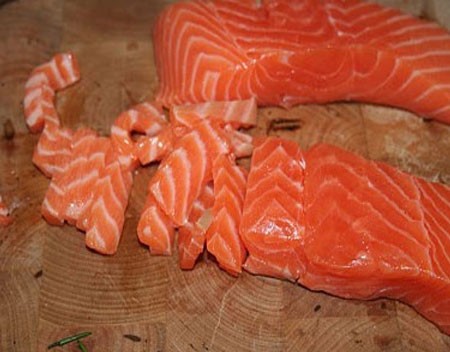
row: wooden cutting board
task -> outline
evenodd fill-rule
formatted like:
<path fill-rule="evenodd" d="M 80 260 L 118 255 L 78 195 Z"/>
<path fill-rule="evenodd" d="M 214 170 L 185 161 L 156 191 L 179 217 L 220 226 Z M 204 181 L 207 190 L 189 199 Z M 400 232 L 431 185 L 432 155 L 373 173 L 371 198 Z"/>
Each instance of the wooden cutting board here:
<path fill-rule="evenodd" d="M 157 14 L 168 1 L 108 0 L 20 0 L 0 4 L 0 129 L 7 119 L 12 120 L 16 133 L 13 141 L 0 137 L 0 192 L 13 209 L 14 223 L 6 229 L 0 229 L 0 351 L 44 351 L 50 342 L 81 331 L 93 331 L 85 341 L 88 351 L 443 351 L 450 350 L 450 339 L 404 304 L 386 300 L 367 302 L 340 299 L 321 293 L 315 293 L 289 282 L 243 274 L 236 279 L 221 271 L 210 257 L 204 257 L 193 271 L 185 272 L 178 269 L 176 257 L 152 257 L 136 238 L 137 219 L 144 202 L 146 185 L 155 168 L 140 168 L 136 175 L 123 238 L 118 253 L 110 258 L 99 255 L 85 249 L 83 234 L 68 226 L 51 227 L 40 218 L 40 206 L 49 182 L 31 163 L 31 155 L 38 136 L 30 135 L 24 124 L 21 105 L 24 83 L 30 71 L 37 65 L 48 60 L 56 52 L 71 50 L 78 56 L 83 78 L 80 83 L 58 95 L 58 109 L 65 125 L 70 127 L 89 126 L 107 134 L 111 123 L 120 112 L 136 102 L 152 98 L 157 84 L 152 51 L 151 28 Z M 301 106 L 288 111 L 276 108 L 260 109 L 257 132 L 295 139 L 304 149 L 319 141 L 333 143 L 372 159 L 381 160 L 413 174 L 450 184 L 450 126 L 421 120 L 412 114 L 398 110 L 359 104 L 332 104 L 323 106 Z M 446 0 L 383 0 L 385 4 L 401 7 L 417 15 L 435 19 L 450 26 L 450 3 Z M 294 129 L 283 130 L 283 119 L 294 119 Z M 76 346 L 66 346 L 59 351 L 77 351 Z"/>

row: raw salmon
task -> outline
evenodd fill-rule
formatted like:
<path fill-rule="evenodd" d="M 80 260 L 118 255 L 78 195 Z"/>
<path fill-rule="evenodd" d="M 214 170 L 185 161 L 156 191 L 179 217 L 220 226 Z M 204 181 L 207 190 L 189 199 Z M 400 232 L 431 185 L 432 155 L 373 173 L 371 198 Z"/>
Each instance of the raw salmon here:
<path fill-rule="evenodd" d="M 178 243 L 179 265 L 181 269 L 188 270 L 194 267 L 198 257 L 202 253 L 204 249 L 204 245 L 206 237 L 206 231 L 202 227 L 195 223 L 188 222 L 188 223 L 178 229 Z"/>
<path fill-rule="evenodd" d="M 241 221 L 247 181 L 247 171 L 241 167 L 236 165 L 235 160 L 227 155 L 220 155 L 215 160 L 213 166 L 214 192 L 214 205 L 212 209 L 212 221 L 206 233 L 207 243 L 207 251 L 214 255 L 220 266 L 232 275 L 236 275 L 241 273 L 241 268 L 246 256 L 246 250 L 239 234 L 239 228 Z"/>
<path fill-rule="evenodd" d="M 175 233 L 175 229 L 172 222 L 168 216 L 163 212 L 150 191 L 147 195 L 146 203 L 140 217 L 137 229 L 138 238 L 140 242 L 148 246 L 151 254 L 158 255 L 171 255 L 173 249 Z"/>
<path fill-rule="evenodd" d="M 197 104 L 191 104 L 174 106 L 170 111 L 170 118 L 171 122 L 174 127 L 181 126 L 185 126 L 191 128 L 201 120 L 208 118 L 218 119 L 228 124 L 231 124 L 235 129 L 245 127 L 251 127 L 256 125 L 257 111 L 256 99 L 251 98 L 246 100 L 224 101 L 214 101 Z"/>
<path fill-rule="evenodd" d="M 212 162 L 218 155 L 228 153 L 230 148 L 227 138 L 218 121 L 214 120 L 203 120 L 193 126 L 192 131 L 184 135 L 176 144 L 173 150 L 162 162 L 156 173 L 150 182 L 149 187 L 149 192 L 151 192 L 163 211 L 166 213 L 176 226 L 182 226 L 186 224 L 194 202 L 199 196 L 203 188 L 208 182 L 212 180 Z"/>
<path fill-rule="evenodd" d="M 400 300 L 412 306 L 421 314 L 436 324 L 446 333 L 450 333 L 450 271 L 449 267 L 450 229 L 450 187 L 426 181 L 404 173 L 386 164 L 366 160 L 351 153 L 329 145 L 319 145 L 306 152 L 305 190 L 304 194 L 306 230 L 304 237 L 304 247 L 307 270 L 301 273 L 299 282 L 310 289 L 321 290 L 343 297 L 365 299 L 387 297 Z"/>
<path fill-rule="evenodd" d="M 43 174 L 50 178 L 66 170 L 71 160 L 71 147 L 73 140 L 73 131 L 67 128 L 63 128 L 52 122 L 47 121 L 33 153 L 32 161 L 39 169 Z"/>
<path fill-rule="evenodd" d="M 249 255 L 244 265 L 245 269 L 253 273 L 293 280 L 297 280 L 299 276 L 305 269 L 305 260 L 303 252 L 305 225 L 303 202 L 305 164 L 303 154 L 298 145 L 294 142 L 276 138 L 269 138 L 258 141 L 253 153 L 250 170 L 248 177 L 246 193 L 240 230 L 241 236 Z"/>
<path fill-rule="evenodd" d="M 24 110 L 26 123 L 31 132 L 36 133 L 42 130 L 47 120 L 59 126 L 60 122 L 54 103 L 55 92 L 65 88 L 77 82 L 80 78 L 80 74 L 78 64 L 75 56 L 71 53 L 62 53 L 56 55 L 48 62 L 41 65 L 34 69 L 25 85 Z"/>
<path fill-rule="evenodd" d="M 1 196 L 0 197 L 0 226 L 5 226 L 9 225 L 12 221 L 12 219 L 10 215 L 9 210 L 7 206 L 4 202 Z"/>
<path fill-rule="evenodd" d="M 246 99 L 255 96 L 259 105 L 273 105 L 290 106 L 301 103 L 321 103 L 346 100 L 376 103 L 398 107 L 450 124 L 450 33 L 438 24 L 419 19 L 395 9 L 360 0 L 279 0 L 265 1 L 243 0 L 195 0 L 177 3 L 166 8 L 157 19 L 154 32 L 155 57 L 160 84 L 157 98 L 164 106 L 219 100 Z"/>
<path fill-rule="evenodd" d="M 146 102 L 137 105 L 128 110 L 124 111 L 115 121 L 111 129 L 111 138 L 114 148 L 118 155 L 122 165 L 131 169 L 138 167 L 138 149 L 137 145 L 133 140 L 131 134 L 137 132 L 153 138 L 167 125 L 167 121 L 160 105 L 153 103 Z"/>
<path fill-rule="evenodd" d="M 132 171 L 127 169 L 123 169 L 123 165 L 119 160 L 115 160 L 102 169 L 100 173 L 100 177 L 97 181 L 94 187 L 92 201 L 90 205 L 89 216 L 87 220 L 86 233 L 86 245 L 90 248 L 102 254 L 113 254 L 117 251 L 118 245 L 120 240 L 125 219 L 125 213 L 127 206 L 133 180 Z"/>
<path fill-rule="evenodd" d="M 189 221 L 178 229 L 178 251 L 180 268 L 187 270 L 193 268 L 198 258 L 203 251 L 206 239 L 206 231 L 210 225 L 212 218 L 211 209 L 214 203 L 215 196 L 212 184 L 208 183 L 202 191 L 198 199 L 193 204 L 189 217 Z"/>
<path fill-rule="evenodd" d="M 159 161 L 166 157 L 172 150 L 175 138 L 173 129 L 170 124 L 162 129 L 157 135 L 152 137 L 144 136 L 139 138 L 136 144 L 136 154 L 139 160 L 142 165 L 146 165 L 151 163 L 155 161 Z"/>

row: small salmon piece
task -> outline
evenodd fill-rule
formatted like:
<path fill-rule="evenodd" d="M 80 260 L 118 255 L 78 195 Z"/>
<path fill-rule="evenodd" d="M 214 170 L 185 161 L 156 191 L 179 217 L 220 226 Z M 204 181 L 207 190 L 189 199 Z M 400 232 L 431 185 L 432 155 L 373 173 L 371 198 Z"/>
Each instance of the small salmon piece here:
<path fill-rule="evenodd" d="M 245 269 L 253 273 L 292 280 L 296 280 L 304 270 L 304 254 L 302 246 L 304 241 L 305 223 L 303 206 L 304 176 L 305 162 L 299 146 L 294 142 L 276 138 L 269 138 L 256 141 L 256 146 L 252 158 L 248 180 L 240 231 L 244 244 L 250 254 L 244 265 Z"/>
<path fill-rule="evenodd" d="M 152 255 L 171 255 L 174 242 L 175 233 L 175 229 L 172 222 L 166 214 L 161 209 L 151 193 L 148 193 L 146 203 L 140 217 L 137 230 L 138 238 L 140 242 L 148 246 Z"/>
<path fill-rule="evenodd" d="M 240 158 L 251 157 L 253 150 L 253 137 L 246 133 L 241 132 L 232 128 L 230 125 L 226 125 L 224 129 L 227 134 L 230 141 L 232 153 L 234 154 L 236 158 Z"/>
<path fill-rule="evenodd" d="M 211 220 L 211 209 L 214 203 L 214 192 L 212 183 L 208 183 L 204 188 L 200 196 L 194 203 L 190 214 L 188 223 L 178 229 L 178 251 L 180 268 L 188 270 L 194 267 L 198 257 L 203 251 L 206 238 L 206 231 L 210 224 Z"/>
<path fill-rule="evenodd" d="M 70 196 L 86 197 L 90 192 L 78 193 L 76 187 L 78 181 L 78 177 L 82 177 L 86 171 L 84 165 L 89 154 L 91 145 L 95 142 L 96 134 L 93 130 L 85 128 L 77 131 L 73 136 L 71 142 L 70 151 L 67 158 L 70 160 L 63 168 L 58 169 L 59 173 L 52 173 L 53 177 L 45 196 L 41 208 L 41 212 L 46 221 L 54 225 L 62 225 L 66 219 L 66 215 L 71 204 L 73 205 L 78 204 L 78 207 L 82 207 L 85 201 L 75 200 Z M 51 163 L 56 158 L 51 158 L 49 165 L 54 168 Z M 67 186 L 74 182 L 73 187 Z M 51 139 L 48 144 L 51 146 Z"/>
<path fill-rule="evenodd" d="M 197 224 L 189 222 L 185 225 L 179 228 L 178 233 L 178 244 L 179 264 L 181 269 L 188 270 L 194 267 L 198 257 L 203 251 L 206 236 L 205 234 L 205 230 Z"/>
<path fill-rule="evenodd" d="M 223 122 L 230 124 L 236 129 L 241 127 L 248 128 L 256 125 L 257 109 L 256 100 L 253 98 L 244 100 L 224 101 L 212 101 L 204 103 L 194 104 L 190 104 L 173 106 L 170 113 L 170 118 L 171 122 L 175 127 L 179 125 L 191 128 L 201 120 L 209 118 L 219 119 Z"/>
<path fill-rule="evenodd" d="M 13 220 L 12 219 L 10 215 L 8 207 L 6 205 L 3 200 L 1 196 L 0 197 L 0 226 L 7 226 L 12 223 Z"/>
<path fill-rule="evenodd" d="M 152 137 L 157 135 L 168 123 L 166 119 L 161 106 L 155 103 L 150 103 L 146 102 L 137 105 L 121 114 L 115 121 L 111 129 L 111 138 L 114 149 L 118 153 L 121 164 L 125 167 L 132 169 L 138 166 L 138 153 L 137 146 L 131 136 L 131 132 L 138 132 Z"/>
<path fill-rule="evenodd" d="M 230 148 L 225 134 L 216 121 L 210 120 L 203 120 L 194 126 L 193 130 L 185 135 L 178 141 L 173 150 L 161 164 L 151 181 L 149 185 L 149 190 L 153 195 L 163 211 L 166 213 L 176 226 L 183 226 L 188 220 L 188 216 L 191 211 L 193 203 L 199 196 L 203 188 L 212 178 L 212 161 L 219 155 L 229 152 Z"/>
<path fill-rule="evenodd" d="M 62 53 L 56 55 L 48 62 L 41 65 L 34 69 L 25 85 L 24 110 L 26 123 L 32 134 L 42 131 L 47 120 L 59 125 L 59 118 L 56 111 L 54 101 L 55 92 L 65 88 L 76 82 L 80 79 L 80 74 L 78 64 L 75 56 L 71 53 Z"/>
<path fill-rule="evenodd" d="M 171 126 L 167 126 L 159 133 L 153 137 L 144 136 L 140 137 L 136 145 L 137 149 L 137 156 L 139 160 L 142 165 L 146 165 L 151 163 L 155 161 L 159 161 L 166 157 L 173 149 L 174 139 L 175 138 L 173 130 Z"/>
<path fill-rule="evenodd" d="M 110 255 L 116 253 L 120 240 L 125 219 L 125 212 L 127 207 L 133 179 L 131 170 L 123 170 L 120 161 L 114 161 L 108 165 L 101 171 L 100 178 L 96 182 L 86 230 L 86 245 L 90 248 L 100 253 Z"/>
<path fill-rule="evenodd" d="M 221 155 L 214 160 L 213 168 L 214 190 L 215 201 L 212 209 L 213 219 L 211 224 L 206 234 L 208 251 L 215 256 L 220 266 L 234 276 L 238 275 L 243 270 L 241 269 L 246 257 L 246 250 L 239 233 L 239 227 L 241 222 L 246 186 L 246 179 L 247 173 L 245 169 L 236 165 L 235 160 L 226 155 Z"/>
<path fill-rule="evenodd" d="M 71 144 L 73 140 L 73 131 L 67 128 L 62 128 L 58 125 L 52 122 L 47 122 L 36 146 L 33 153 L 32 161 L 39 169 L 43 174 L 50 178 L 66 170 L 70 163 L 72 156 Z"/>
<path fill-rule="evenodd" d="M 81 139 L 74 147 L 73 152 L 73 160 L 65 174 L 63 182 L 65 194 L 64 198 L 65 202 L 65 206 L 64 219 L 70 224 L 75 225 L 79 220 L 85 209 L 94 197 L 95 188 L 102 171 L 106 166 L 106 158 L 111 149 L 111 143 L 109 138 L 92 135 Z"/>

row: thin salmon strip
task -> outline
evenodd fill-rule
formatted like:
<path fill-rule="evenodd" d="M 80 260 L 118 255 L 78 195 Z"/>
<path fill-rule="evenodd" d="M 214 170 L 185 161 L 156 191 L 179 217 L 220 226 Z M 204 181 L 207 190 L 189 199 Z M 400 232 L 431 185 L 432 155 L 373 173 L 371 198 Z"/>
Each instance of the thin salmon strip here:
<path fill-rule="evenodd" d="M 212 210 L 213 220 L 206 234 L 207 240 L 207 248 L 210 253 L 214 255 L 220 266 L 232 275 L 236 275 L 241 273 L 243 264 L 246 257 L 246 250 L 239 234 L 239 228 L 241 221 L 247 181 L 247 171 L 241 167 L 237 166 L 234 159 L 227 155 L 221 155 L 214 160 L 213 168 L 214 190 L 215 201 Z"/>
<path fill-rule="evenodd" d="M 166 106 L 225 100 L 256 98 L 259 106 L 277 105 L 288 107 L 302 103 L 321 103 L 347 100 L 374 103 L 402 108 L 445 123 L 450 123 L 450 106 L 448 102 L 450 91 L 450 33 L 435 23 L 416 18 L 399 10 L 362 0 L 280 0 L 266 1 L 195 0 L 176 3 L 165 9 L 157 19 L 153 37 L 155 58 L 160 85 L 156 99 Z"/>
<path fill-rule="evenodd" d="M 303 158 L 303 154 L 298 145 L 294 142 L 276 138 L 269 138 L 258 141 L 252 157 L 240 229 L 240 234 L 249 255 L 244 265 L 245 269 L 253 273 L 292 280 L 296 280 L 305 269 L 305 261 L 303 251 L 305 224 L 303 204 L 303 187 L 305 163 Z"/>
<path fill-rule="evenodd" d="M 203 252 L 206 236 L 205 229 L 198 225 L 198 224 L 190 222 L 179 228 L 178 233 L 178 244 L 179 264 L 181 269 L 188 270 L 194 268 L 196 262 L 199 255 Z"/>
<path fill-rule="evenodd" d="M 132 169 L 138 167 L 138 156 L 137 145 L 133 140 L 131 134 L 133 132 L 141 133 L 151 137 L 155 136 L 167 125 L 167 121 L 160 105 L 153 103 L 146 102 L 137 105 L 119 115 L 115 121 L 111 129 L 111 138 L 114 148 L 117 153 L 123 166 Z"/>
<path fill-rule="evenodd" d="M 117 160 L 106 166 L 102 171 L 99 179 L 96 183 L 92 202 L 87 223 L 86 234 L 86 245 L 90 248 L 100 253 L 110 255 L 116 253 L 120 240 L 125 219 L 125 213 L 127 206 L 133 180 L 132 171 L 123 169 L 121 163 Z"/>
<path fill-rule="evenodd" d="M 13 221 L 8 208 L 6 204 L 4 202 L 2 198 L 2 196 L 0 196 L 0 226 L 7 226 L 13 222 L 11 221 Z"/>
<path fill-rule="evenodd" d="M 210 225 L 212 216 L 211 212 L 214 202 L 214 190 L 212 184 L 208 183 L 204 188 L 199 197 L 194 203 L 190 214 L 188 223 L 178 229 L 178 246 L 179 264 L 181 269 L 188 270 L 193 269 L 198 258 L 203 251 L 206 239 L 206 231 Z"/>
<path fill-rule="evenodd" d="M 69 165 L 72 155 L 71 147 L 73 140 L 73 131 L 67 128 L 62 128 L 58 125 L 52 122 L 47 122 L 38 141 L 33 153 L 32 161 L 39 169 L 43 174 L 50 178 L 65 171 Z"/>
<path fill-rule="evenodd" d="M 80 74 L 78 64 L 75 56 L 71 53 L 63 53 L 56 55 L 48 62 L 41 65 L 34 69 L 25 85 L 24 110 L 26 123 L 31 132 L 35 133 L 43 130 L 46 121 L 50 121 L 59 126 L 60 121 L 55 108 L 54 101 L 55 92 L 65 88 L 77 82 L 80 78 Z"/>
<path fill-rule="evenodd" d="M 106 166 L 107 162 L 107 155 L 111 149 L 111 143 L 109 138 L 92 135 L 81 139 L 75 145 L 73 149 L 73 159 L 68 169 L 65 173 L 62 181 L 64 189 L 64 204 L 65 206 L 64 219 L 70 224 L 74 225 L 80 222 L 80 216 L 84 213 L 86 208 L 94 197 L 95 188 L 102 171 Z"/>
<path fill-rule="evenodd" d="M 414 307 L 417 311 L 440 327 L 446 333 L 450 333 L 450 252 L 450 187 L 426 181 L 404 173 L 383 163 L 368 161 L 359 156 L 330 145 L 319 145 L 306 152 L 305 193 L 304 191 L 306 228 L 304 246 L 308 270 L 302 273 L 298 281 L 311 289 L 324 291 L 347 298 L 371 299 L 379 297 L 387 297 L 400 300 Z"/>
<path fill-rule="evenodd" d="M 148 193 L 145 205 L 140 217 L 137 230 L 138 238 L 140 242 L 148 246 L 152 255 L 171 255 L 173 251 L 174 240 L 175 236 L 175 229 L 172 222 L 167 215 L 163 212 L 151 193 Z"/>
<path fill-rule="evenodd" d="M 68 157 L 70 161 L 64 166 L 64 170 L 54 174 L 41 207 L 41 212 L 46 221 L 54 225 L 62 225 L 67 218 L 68 214 L 78 212 L 77 208 L 83 207 L 86 200 L 91 194 L 90 188 L 93 184 L 88 182 L 84 192 L 78 192 L 78 186 L 86 180 L 80 180 L 84 175 L 92 170 L 86 168 L 87 160 L 92 150 L 92 146 L 97 138 L 96 134 L 93 130 L 85 128 L 77 131 L 73 136 L 71 143 L 72 143 Z M 92 176 L 87 179 L 92 181 Z M 79 198 L 73 198 L 74 196 Z"/>
<path fill-rule="evenodd" d="M 142 165 L 146 165 L 156 161 L 160 161 L 163 159 L 172 151 L 175 137 L 174 132 L 172 126 L 165 126 L 157 135 L 153 137 L 143 136 L 139 138 L 136 144 L 136 153 L 139 160 Z"/>
<path fill-rule="evenodd" d="M 170 120 L 175 128 L 179 125 L 191 128 L 202 119 L 211 118 L 219 119 L 224 122 L 233 126 L 235 129 L 244 127 L 245 128 L 251 127 L 256 125 L 257 111 L 256 99 L 251 98 L 246 100 L 224 101 L 214 101 L 197 104 L 180 105 L 172 107 L 170 114 Z"/>
<path fill-rule="evenodd" d="M 176 226 L 183 226 L 188 220 L 188 216 L 192 208 L 193 203 L 199 196 L 203 188 L 212 178 L 212 162 L 217 156 L 228 152 L 230 148 L 226 136 L 216 121 L 210 120 L 203 120 L 194 126 L 193 130 L 181 138 L 176 144 L 172 152 L 163 161 L 149 184 L 149 190 L 153 195 L 163 211 L 167 214 Z"/>
<path fill-rule="evenodd" d="M 251 157 L 253 150 L 253 137 L 246 133 L 233 129 L 230 125 L 226 125 L 224 130 L 228 136 L 230 143 L 232 152 L 236 158 L 240 158 Z"/>

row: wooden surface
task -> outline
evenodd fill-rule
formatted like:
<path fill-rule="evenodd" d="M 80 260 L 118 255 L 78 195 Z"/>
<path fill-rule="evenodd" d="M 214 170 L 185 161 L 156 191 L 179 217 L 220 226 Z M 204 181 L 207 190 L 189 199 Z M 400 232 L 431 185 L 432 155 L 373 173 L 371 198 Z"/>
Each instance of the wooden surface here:
<path fill-rule="evenodd" d="M 150 168 L 140 169 L 136 176 L 123 237 L 117 256 L 104 257 L 87 250 L 84 245 L 84 235 L 71 227 L 51 227 L 40 218 L 39 208 L 49 182 L 31 163 L 31 154 L 37 138 L 26 131 L 21 108 L 24 82 L 32 68 L 48 59 L 56 52 L 72 49 L 79 59 L 83 78 L 79 84 L 58 95 L 58 109 L 65 125 L 72 127 L 87 125 L 107 133 L 111 123 L 122 110 L 139 101 L 152 98 L 157 83 L 152 52 L 151 25 L 165 1 L 118 0 L 23 0 L 8 2 L 0 7 L 0 127 L 10 118 L 17 132 L 11 142 L 0 136 L 0 192 L 13 209 L 14 224 L 0 231 L 0 351 L 44 351 L 50 342 L 85 329 L 94 333 L 85 340 L 89 351 L 444 351 L 450 350 L 450 338 L 403 304 L 386 300 L 366 302 L 339 299 L 320 293 L 314 293 L 292 283 L 244 274 L 236 279 L 221 271 L 209 257 L 205 257 L 192 272 L 183 272 L 178 268 L 176 258 L 151 257 L 145 247 L 138 244 L 135 231 L 139 212 L 143 205 L 147 181 L 154 170 Z M 382 160 L 411 173 L 450 184 L 450 126 L 424 121 L 409 113 L 398 110 L 357 104 L 332 104 L 325 106 L 301 106 L 288 111 L 274 108 L 259 110 L 259 124 L 255 133 L 267 132 L 296 140 L 306 148 L 319 141 L 334 143 L 371 159 Z M 382 0 L 387 4 L 399 6 L 419 16 L 436 19 L 444 24 L 450 24 L 450 3 L 446 0 Z M 298 130 L 280 131 L 279 118 L 295 119 Z M 68 346 L 59 351 L 76 351 L 75 346 Z"/>

